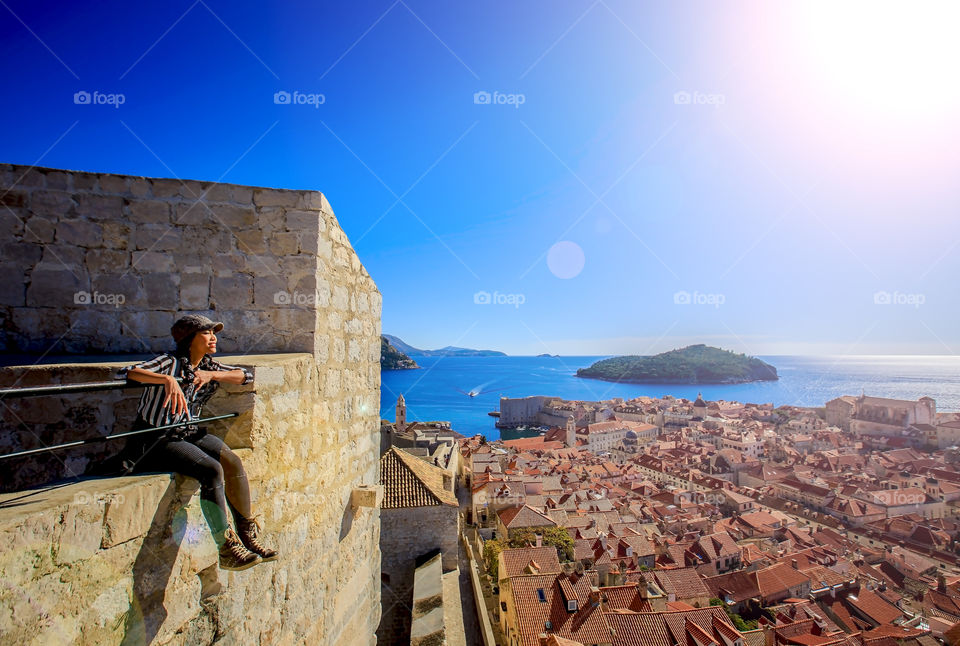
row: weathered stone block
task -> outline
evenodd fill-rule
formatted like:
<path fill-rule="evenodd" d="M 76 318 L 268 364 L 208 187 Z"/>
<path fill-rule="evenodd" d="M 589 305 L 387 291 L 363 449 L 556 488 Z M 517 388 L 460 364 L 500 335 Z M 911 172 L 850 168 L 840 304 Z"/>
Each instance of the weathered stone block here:
<path fill-rule="evenodd" d="M 146 178 L 138 177 L 129 178 L 129 191 L 134 197 L 138 197 L 142 198 L 151 195 L 151 182 Z"/>
<path fill-rule="evenodd" d="M 0 257 L 6 262 L 16 265 L 22 269 L 28 268 L 39 262 L 42 256 L 42 245 L 26 242 L 7 241 L 0 245 Z"/>
<path fill-rule="evenodd" d="M 103 235 L 103 247 L 118 250 L 126 250 L 130 248 L 130 237 L 131 229 L 129 225 L 125 222 L 106 221 L 101 223 Z"/>
<path fill-rule="evenodd" d="M 30 202 L 32 211 L 39 214 L 50 215 L 61 215 L 65 214 L 73 208 L 75 204 L 72 194 L 64 191 L 35 191 L 31 196 Z M 16 193 L 9 193 L 4 199 L 7 201 L 11 200 L 11 195 L 14 202 L 17 201 Z M 7 204 L 10 206 L 22 206 L 22 204 Z"/>
<path fill-rule="evenodd" d="M 166 224 L 170 223 L 170 215 L 171 211 L 168 203 L 156 201 L 137 200 L 129 203 L 130 219 L 134 222 L 139 223 Z"/>
<path fill-rule="evenodd" d="M 172 272 L 174 268 L 173 258 L 168 253 L 164 253 L 157 251 L 145 251 L 141 250 L 132 252 L 132 266 L 138 272 Z"/>
<path fill-rule="evenodd" d="M 179 225 L 192 226 L 205 224 L 212 220 L 208 205 L 195 200 L 188 200 L 177 203 L 174 218 L 174 222 Z"/>
<path fill-rule="evenodd" d="M 219 276 L 227 275 L 231 275 L 241 270 L 245 263 L 244 258 L 234 253 L 232 254 L 216 254 L 213 258 L 212 264 L 214 273 Z"/>
<path fill-rule="evenodd" d="M 101 220 L 108 219 L 113 220 L 122 219 L 122 215 L 124 202 L 124 198 L 118 196 L 83 193 L 78 196 L 77 201 L 78 204 L 76 210 L 77 215 L 95 220 Z"/>
<path fill-rule="evenodd" d="M 61 527 L 54 548 L 54 562 L 61 565 L 68 564 L 92 557 L 99 549 L 102 537 L 102 532 L 104 504 L 101 500 L 89 499 L 83 496 L 84 492 L 79 492 L 74 504 L 70 505 L 63 514 L 60 521 Z"/>
<path fill-rule="evenodd" d="M 299 253 L 299 234 L 292 232 L 278 232 L 271 235 L 270 240 L 270 250 L 273 254 L 282 256 L 293 255 Z M 310 270 L 314 269 L 315 263 L 309 260 Z"/>
<path fill-rule="evenodd" d="M 91 282 L 90 291 L 99 293 L 115 302 L 123 301 L 123 305 L 130 307 L 142 307 L 142 300 L 143 296 L 137 276 L 133 273 L 120 272 L 115 274 L 102 274 L 94 277 Z"/>
<path fill-rule="evenodd" d="M 170 483 L 162 478 L 153 478 L 137 486 L 126 487 L 116 495 L 108 499 L 105 506 L 101 547 L 108 548 L 145 535 L 149 529 L 158 505 Z"/>
<path fill-rule="evenodd" d="M 45 243 L 49 243 L 53 241 L 55 234 L 56 220 L 52 218 L 34 214 L 27 219 L 24 224 L 24 240 L 28 242 Z"/>
<path fill-rule="evenodd" d="M 26 281 L 21 282 L 20 277 L 23 272 L 22 265 L 15 263 L 0 262 L 0 273 L 7 279 L 0 281 L 0 305 L 17 306 L 24 306 L 26 301 Z"/>
<path fill-rule="evenodd" d="M 108 249 L 97 249 L 95 250 L 88 250 L 86 254 L 86 268 L 91 274 L 114 273 L 121 273 L 131 267 L 130 256 L 126 251 L 120 251 Z"/>
<path fill-rule="evenodd" d="M 101 192 L 108 193 L 128 193 L 128 184 L 129 178 L 123 176 L 104 174 L 99 176 L 99 187 Z"/>
<path fill-rule="evenodd" d="M 210 208 L 214 220 L 224 226 L 230 229 L 240 229 L 246 227 L 253 226 L 256 222 L 256 214 L 252 207 L 233 205 L 213 204 Z"/>
<path fill-rule="evenodd" d="M 93 191 L 97 189 L 98 181 L 98 175 L 91 173 L 79 172 L 81 173 L 73 173 L 73 187 L 74 191 Z"/>
<path fill-rule="evenodd" d="M 152 192 L 155 198 L 163 198 L 180 197 L 180 193 L 181 181 L 175 179 L 155 178 L 151 180 L 152 184 Z"/>
<path fill-rule="evenodd" d="M 286 212 L 286 227 L 288 231 L 299 232 L 307 232 L 322 231 L 325 227 L 322 213 L 318 211 L 290 210 Z"/>
<path fill-rule="evenodd" d="M 257 307 L 266 309 L 279 306 L 288 307 L 308 300 L 312 293 L 306 294 L 297 293 L 289 287 L 287 281 L 278 275 L 257 275 L 254 280 L 254 303 Z"/>
<path fill-rule="evenodd" d="M 177 308 L 180 275 L 176 273 L 152 273 L 141 276 L 145 293 L 150 309 L 156 309 L 173 310 Z"/>
<path fill-rule="evenodd" d="M 210 289 L 210 276 L 206 273 L 182 273 L 180 283 L 180 309 L 205 309 L 209 306 Z"/>
<path fill-rule="evenodd" d="M 158 311 L 137 311 L 133 312 L 123 312 L 120 316 L 121 320 L 127 331 L 140 337 L 169 337 L 170 330 L 176 318 L 173 311 L 164 312 Z"/>
<path fill-rule="evenodd" d="M 26 296 L 28 307 L 42 307 L 61 308 L 74 307 L 77 302 L 75 298 L 83 299 L 79 294 L 83 286 L 74 272 L 62 268 L 58 269 L 43 270 L 37 269 L 32 272 Z"/>
<path fill-rule="evenodd" d="M 72 175 L 66 172 L 53 171 L 46 174 L 46 184 L 47 188 L 61 190 L 68 190 L 71 186 L 71 179 Z"/>
<path fill-rule="evenodd" d="M 237 231 L 233 233 L 236 243 L 237 249 L 243 253 L 248 254 L 263 254 L 267 251 L 265 238 L 263 232 L 258 229 L 251 229 L 249 230 Z"/>
<path fill-rule="evenodd" d="M 221 309 L 238 309 L 245 308 L 253 304 L 253 279 L 247 274 L 235 274 L 230 276 L 217 276 L 212 279 L 210 299 Z"/>
<path fill-rule="evenodd" d="M 62 218 L 57 227 L 56 241 L 64 244 L 68 244 L 88 248 L 102 246 L 103 235 L 101 226 L 97 223 L 79 219 L 68 219 Z"/>
<path fill-rule="evenodd" d="M 298 204 L 300 194 L 295 191 L 290 191 L 258 188 L 253 190 L 253 202 L 258 206 L 269 206 L 294 207 Z"/>

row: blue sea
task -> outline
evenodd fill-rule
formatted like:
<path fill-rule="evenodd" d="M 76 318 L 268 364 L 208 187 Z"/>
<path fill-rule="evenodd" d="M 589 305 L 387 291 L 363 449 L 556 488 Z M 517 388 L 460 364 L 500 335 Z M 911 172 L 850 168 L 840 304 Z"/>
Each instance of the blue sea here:
<path fill-rule="evenodd" d="M 831 399 L 843 395 L 866 395 L 912 400 L 928 395 L 937 401 L 937 411 L 960 411 L 960 356 L 768 356 L 759 357 L 777 368 L 780 381 L 729 385 L 618 384 L 575 377 L 576 370 L 605 357 L 574 356 L 562 357 L 414 357 L 421 369 L 382 372 L 381 418 L 393 420 L 397 396 L 402 393 L 407 403 L 407 418 L 411 421 L 445 420 L 451 422 L 453 429 L 465 435 L 482 434 L 491 440 L 500 437 L 493 418 L 486 413 L 498 410 L 499 396 L 518 397 L 546 395 L 569 399 L 593 400 L 669 395 L 694 399 L 700 391 L 707 400 L 723 399 L 751 403 L 772 403 L 776 405 L 821 406 Z M 460 392 L 487 391 L 472 398 Z"/>

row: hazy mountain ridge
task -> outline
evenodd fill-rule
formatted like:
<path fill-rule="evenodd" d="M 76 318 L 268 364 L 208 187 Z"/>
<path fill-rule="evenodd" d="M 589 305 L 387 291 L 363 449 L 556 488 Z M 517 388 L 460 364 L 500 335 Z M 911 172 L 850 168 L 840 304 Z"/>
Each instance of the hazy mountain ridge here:
<path fill-rule="evenodd" d="M 507 356 L 505 353 L 492 350 L 480 350 L 450 346 L 434 350 L 425 350 L 414 347 L 406 343 L 396 336 L 385 334 L 382 336 L 395 348 L 406 355 L 413 356 L 425 356 L 429 357 L 438 356 Z"/>

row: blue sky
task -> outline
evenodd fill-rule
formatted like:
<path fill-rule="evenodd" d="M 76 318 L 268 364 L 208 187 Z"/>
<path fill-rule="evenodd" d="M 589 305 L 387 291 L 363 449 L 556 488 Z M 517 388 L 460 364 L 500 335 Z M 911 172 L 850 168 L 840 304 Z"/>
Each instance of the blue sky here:
<path fill-rule="evenodd" d="M 960 11 L 949 3 L 692 3 L 639 3 L 613 0 L 453 3 L 412 0 L 352 3 L 172 2 L 150 7 L 108 1 L 91 5 L 3 0 L 0 4 L 0 44 L 6 96 L 0 161 L 86 170 L 322 190 L 384 297 L 383 329 L 418 347 L 490 347 L 517 354 L 651 353 L 700 341 L 754 354 L 956 354 L 960 346 L 957 292 L 960 189 L 960 81 L 951 69 L 960 52 L 949 31 Z M 79 91 L 124 97 L 120 106 L 73 103 Z M 278 91 L 305 98 L 301 104 L 274 103 Z"/>

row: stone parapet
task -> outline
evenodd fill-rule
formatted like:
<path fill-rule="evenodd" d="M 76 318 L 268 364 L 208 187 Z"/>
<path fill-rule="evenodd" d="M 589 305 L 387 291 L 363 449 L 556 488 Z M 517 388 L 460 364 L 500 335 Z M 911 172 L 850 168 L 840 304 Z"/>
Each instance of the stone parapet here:
<path fill-rule="evenodd" d="M 236 573 L 218 571 L 215 547 L 202 514 L 195 480 L 165 474 L 84 480 L 0 495 L 0 609 L 0 641 L 7 643 L 119 644 L 124 643 L 209 643 L 214 637 L 238 644 L 310 643 L 365 643 L 360 634 L 371 639 L 379 619 L 379 509 L 351 505 L 351 491 L 377 483 L 376 401 L 365 402 L 372 414 L 351 423 L 344 401 L 326 397 L 325 374 L 308 354 L 246 356 L 256 378 L 251 390 L 213 398 L 211 408 L 225 410 L 248 397 L 249 411 L 217 430 L 242 458 L 250 478 L 255 510 L 262 514 L 266 539 L 281 551 L 281 560 Z M 344 392 L 362 392 L 362 385 L 339 379 Z M 350 404 L 365 409 L 363 398 L 359 395 Z M 84 370 L 110 370 L 113 366 L 86 366 Z"/>
<path fill-rule="evenodd" d="M 18 488 L 66 478 L 67 487 L 4 495 L 0 509 L 0 643 L 155 644 L 373 644 L 380 616 L 379 508 L 350 505 L 353 490 L 378 484 L 380 296 L 321 192 L 125 176 L 0 164 L 0 221 L 7 236 L 0 244 L 0 353 L 26 355 L 24 365 L 62 354 L 125 354 L 119 362 L 0 369 L 0 384 L 8 386 L 106 379 L 134 353 L 147 356 L 171 349 L 170 326 L 182 312 L 200 312 L 225 323 L 218 348 L 236 363 L 253 368 L 254 384 L 223 389 L 208 405 L 204 413 L 242 412 L 241 417 L 211 428 L 241 453 L 251 482 L 255 509 L 262 514 L 266 538 L 280 549 L 280 560 L 240 572 L 220 572 L 212 559 L 208 533 L 190 484 L 163 477 L 99 480 L 77 476 L 107 457 L 110 448 L 42 456 L 8 471 Z M 0 453 L 129 429 L 137 396 L 112 392 L 4 401 Z"/>
<path fill-rule="evenodd" d="M 0 222 L 7 238 L 0 244 L 0 272 L 11 279 L 0 282 L 0 352 L 154 352 L 170 349 L 169 329 L 180 311 L 204 312 L 226 324 L 220 344 L 224 352 L 308 351 L 324 358 L 331 350 L 358 358 L 369 349 L 336 343 L 342 329 L 370 332 L 380 316 L 380 295 L 353 250 L 322 192 L 272 189 L 216 183 L 103 174 L 0 164 Z"/>

